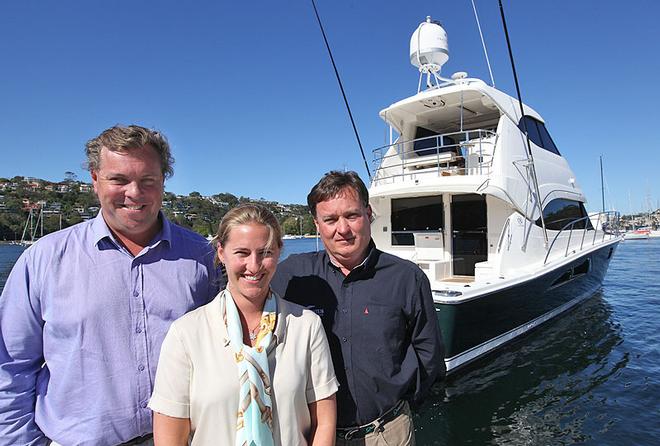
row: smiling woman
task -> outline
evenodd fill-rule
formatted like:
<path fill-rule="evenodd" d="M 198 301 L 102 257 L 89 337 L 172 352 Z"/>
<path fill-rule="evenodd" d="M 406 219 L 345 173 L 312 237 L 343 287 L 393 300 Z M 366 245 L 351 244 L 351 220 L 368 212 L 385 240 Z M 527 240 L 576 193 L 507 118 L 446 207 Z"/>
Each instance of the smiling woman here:
<path fill-rule="evenodd" d="M 334 441 L 336 419 L 335 394 L 338 387 L 325 334 L 319 316 L 302 307 L 285 301 L 270 290 L 270 282 L 275 272 L 282 245 L 282 232 L 274 215 L 263 206 L 249 203 L 232 209 L 224 217 L 214 240 L 217 250 L 217 259 L 225 265 L 229 285 L 209 304 L 175 321 L 163 344 L 152 398 L 149 405 L 154 411 L 154 437 L 156 445 L 186 445 L 192 436 L 192 444 L 329 445 Z"/>

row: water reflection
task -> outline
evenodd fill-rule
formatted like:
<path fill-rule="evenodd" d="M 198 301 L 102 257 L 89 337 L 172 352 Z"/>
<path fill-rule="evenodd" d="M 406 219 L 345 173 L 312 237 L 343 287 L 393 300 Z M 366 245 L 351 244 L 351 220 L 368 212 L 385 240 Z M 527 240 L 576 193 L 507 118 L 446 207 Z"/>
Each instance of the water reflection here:
<path fill-rule="evenodd" d="M 10 272 L 14 264 L 25 248 L 23 246 L 5 243 L 0 243 L 0 290 L 1 292 Z"/>
<path fill-rule="evenodd" d="M 596 390 L 624 368 L 629 360 L 627 353 L 620 353 L 614 348 L 622 342 L 621 328 L 612 318 L 612 309 L 599 293 L 567 315 L 537 330 L 530 335 L 474 365 L 470 369 L 445 383 L 435 386 L 429 399 L 416 417 L 418 444 L 425 445 L 481 444 L 513 445 L 530 444 L 571 444 L 590 440 L 592 432 L 605 432 L 614 421 L 609 415 L 598 416 L 599 408 L 605 403 Z"/>

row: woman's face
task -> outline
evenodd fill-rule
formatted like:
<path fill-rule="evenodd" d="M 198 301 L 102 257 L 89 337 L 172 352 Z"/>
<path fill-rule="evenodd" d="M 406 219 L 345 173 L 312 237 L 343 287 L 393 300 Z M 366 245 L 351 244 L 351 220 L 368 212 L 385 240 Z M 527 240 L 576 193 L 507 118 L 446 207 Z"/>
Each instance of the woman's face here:
<path fill-rule="evenodd" d="M 262 303 L 268 295 L 270 282 L 275 272 L 280 253 L 280 249 L 274 242 L 272 247 L 268 247 L 269 228 L 261 224 L 254 223 L 232 227 L 224 245 L 218 245 L 218 256 L 225 266 L 228 279 L 228 287 L 235 300 L 243 298 L 253 302 Z"/>

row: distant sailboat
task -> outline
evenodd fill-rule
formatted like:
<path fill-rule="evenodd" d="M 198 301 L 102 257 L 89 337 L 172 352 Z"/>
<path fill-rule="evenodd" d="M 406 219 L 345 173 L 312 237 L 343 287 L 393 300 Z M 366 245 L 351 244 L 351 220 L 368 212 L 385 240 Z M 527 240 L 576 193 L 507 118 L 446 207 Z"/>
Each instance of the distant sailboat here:
<path fill-rule="evenodd" d="M 29 210 L 29 214 L 25 224 L 20 243 L 21 245 L 28 246 L 32 244 L 36 241 L 36 233 L 40 225 L 41 228 L 40 236 L 43 236 L 43 208 L 41 208 L 37 218 L 36 225 L 34 219 L 34 209 L 32 206 Z"/>
<path fill-rule="evenodd" d="M 31 207 L 25 224 L 21 239 L 20 244 L 26 246 L 30 246 L 36 241 L 44 235 L 44 211 L 43 206 L 41 206 L 35 220 L 35 207 Z M 59 229 L 62 230 L 62 214 L 59 212 Z M 37 238 L 37 232 L 39 232 L 39 236 Z"/>

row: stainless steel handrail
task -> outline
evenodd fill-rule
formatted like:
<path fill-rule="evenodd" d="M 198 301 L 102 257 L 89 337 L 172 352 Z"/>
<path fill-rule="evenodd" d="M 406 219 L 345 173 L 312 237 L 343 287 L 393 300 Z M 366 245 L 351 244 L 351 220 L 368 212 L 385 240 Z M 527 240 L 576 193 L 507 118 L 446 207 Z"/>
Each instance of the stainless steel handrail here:
<path fill-rule="evenodd" d="M 621 233 L 619 230 L 619 219 L 620 215 L 618 211 L 606 211 L 597 213 L 571 221 L 564 226 L 555 236 L 550 244 L 543 263 L 545 266 L 555 244 L 563 232 L 568 231 L 568 238 L 564 257 L 568 256 L 572 236 L 575 225 L 583 221 L 585 221 L 584 228 L 577 228 L 582 230 L 582 236 L 579 248 L 580 252 L 583 249 L 585 236 L 588 230 L 590 230 L 590 226 L 587 222 L 591 223 L 591 218 L 598 216 L 596 226 L 591 225 L 591 229 L 595 232 L 590 246 L 595 246 L 598 230 L 598 226 L 601 225 L 601 219 L 604 222 L 614 222 L 614 232 L 607 232 L 601 226 L 602 237 L 600 241 L 604 241 L 606 236 L 610 236 L 608 239 L 619 237 Z"/>
<path fill-rule="evenodd" d="M 404 141 L 399 141 L 373 149 L 373 162 L 375 166 L 373 172 L 375 179 L 379 180 L 406 175 L 405 167 L 413 167 L 416 161 L 424 161 L 431 162 L 435 158 L 434 166 L 438 172 L 453 170 L 459 173 L 470 174 L 466 165 L 466 157 L 459 155 L 461 147 L 468 147 L 478 145 L 478 151 L 479 161 L 476 166 L 479 170 L 479 174 L 483 174 L 483 169 L 491 167 L 492 159 L 485 161 L 482 144 L 486 143 L 494 145 L 494 141 L 485 141 L 486 139 L 497 136 L 495 131 L 483 129 L 475 129 L 456 132 L 452 132 Z M 420 141 L 435 141 L 435 144 L 421 149 L 428 154 L 420 156 L 412 149 L 405 150 Z M 383 169 L 396 169 L 401 168 L 400 173 L 383 177 L 378 177 L 378 172 Z M 402 162 L 383 166 L 386 161 L 398 157 Z M 393 147 L 396 149 L 394 154 L 387 155 L 388 150 Z M 446 153 L 451 153 L 450 159 L 446 159 Z M 462 163 L 463 167 L 457 167 Z"/>

